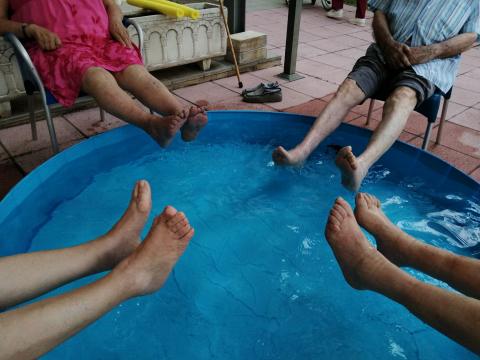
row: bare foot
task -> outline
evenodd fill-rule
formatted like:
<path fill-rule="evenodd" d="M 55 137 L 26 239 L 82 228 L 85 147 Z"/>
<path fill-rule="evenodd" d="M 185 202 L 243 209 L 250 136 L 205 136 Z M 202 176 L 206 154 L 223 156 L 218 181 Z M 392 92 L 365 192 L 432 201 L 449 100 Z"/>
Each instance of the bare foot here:
<path fill-rule="evenodd" d="M 342 175 L 342 184 L 349 190 L 353 191 L 357 191 L 360 187 L 362 182 L 368 171 L 364 165 L 356 158 L 352 151 L 351 145 L 346 147 L 344 147 L 338 152 L 335 163 L 340 170 Z"/>
<path fill-rule="evenodd" d="M 296 166 L 302 164 L 306 159 L 306 157 L 300 155 L 299 152 L 294 149 L 288 151 L 284 149 L 281 145 L 273 151 L 272 156 L 273 161 L 278 165 L 283 165 Z"/>
<path fill-rule="evenodd" d="M 187 117 L 183 111 L 178 114 L 160 117 L 156 115 L 152 115 L 147 126 L 145 130 L 149 133 L 156 142 L 162 147 L 166 147 L 170 144 L 174 137 L 176 133 L 180 130 L 187 120 Z"/>
<path fill-rule="evenodd" d="M 132 296 L 137 296 L 151 293 L 159 289 L 164 283 L 176 263 L 185 250 L 190 240 L 193 236 L 194 232 L 184 214 L 178 211 L 171 206 L 167 206 L 159 217 L 155 219 L 148 235 L 135 252 L 119 264 L 114 270 L 114 272 L 120 272 L 125 281 L 130 280 L 131 285 Z"/>
<path fill-rule="evenodd" d="M 377 272 L 381 270 L 388 262 L 368 241 L 360 229 L 355 218 L 351 208 L 347 202 L 341 198 L 338 198 L 330 212 L 325 231 L 325 235 L 329 244 L 330 245 L 341 268 L 346 281 L 354 288 L 359 289 L 369 289 L 373 287 Z"/>
<path fill-rule="evenodd" d="M 137 248 L 140 242 L 140 235 L 149 216 L 152 204 L 151 199 L 151 190 L 148 182 L 144 180 L 136 182 L 128 208 L 120 219 L 112 228 L 109 232 L 97 240 L 94 240 L 105 246 L 105 254 L 101 260 L 103 266 L 106 270 L 112 268 L 129 255 Z"/>
<path fill-rule="evenodd" d="M 192 106 L 188 112 L 187 119 L 186 123 L 182 126 L 181 131 L 182 140 L 187 142 L 192 141 L 196 138 L 203 127 L 207 124 L 208 120 L 206 112 L 207 110 L 207 106 Z"/>
<path fill-rule="evenodd" d="M 408 265 L 409 253 L 414 250 L 415 246 L 420 243 L 411 237 L 396 226 L 388 219 L 381 209 L 381 203 L 375 196 L 364 193 L 359 193 L 356 197 L 356 201 L 355 216 L 360 226 L 375 236 L 378 250 L 387 258 L 398 266 L 404 266 Z"/>

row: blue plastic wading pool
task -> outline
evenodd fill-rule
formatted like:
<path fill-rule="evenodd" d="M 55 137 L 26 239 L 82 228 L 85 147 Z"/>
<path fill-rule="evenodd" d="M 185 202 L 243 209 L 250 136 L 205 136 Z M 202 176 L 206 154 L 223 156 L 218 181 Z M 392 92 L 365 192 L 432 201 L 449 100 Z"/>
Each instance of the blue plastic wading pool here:
<path fill-rule="evenodd" d="M 13 189 L 0 204 L 0 254 L 4 255 L 76 245 L 101 235 L 113 225 L 126 208 L 132 187 L 137 179 L 148 179 L 153 189 L 153 212 L 144 232 L 145 236 L 154 215 L 169 203 L 185 212 L 196 230 L 196 235 L 164 287 L 154 295 L 134 299 L 119 306 L 95 323 L 45 356 L 49 359 L 386 359 L 474 359 L 474 355 L 417 319 L 401 306 L 375 293 L 351 289 L 346 283 L 323 234 L 328 211 L 339 194 L 353 204 L 353 195 L 342 188 L 334 161 L 335 151 L 327 145 L 351 145 L 358 154 L 366 145 L 371 132 L 344 124 L 299 168 L 275 167 L 271 161 L 271 151 L 278 145 L 292 147 L 304 136 L 314 118 L 290 114 L 240 111 L 209 112 L 209 124 L 196 142 L 186 144 L 176 139 L 168 150 L 162 150 L 143 132 L 129 125 L 100 135 L 64 151 L 35 170 Z M 382 201 L 384 211 L 400 227 L 424 241 L 466 255 L 480 258 L 480 186 L 475 181 L 436 157 L 399 141 L 373 168 L 361 189 L 376 195 Z M 92 281 L 101 274 L 65 286 L 47 295 L 58 294 Z M 408 268 L 415 277 L 442 287 L 446 285 Z"/>

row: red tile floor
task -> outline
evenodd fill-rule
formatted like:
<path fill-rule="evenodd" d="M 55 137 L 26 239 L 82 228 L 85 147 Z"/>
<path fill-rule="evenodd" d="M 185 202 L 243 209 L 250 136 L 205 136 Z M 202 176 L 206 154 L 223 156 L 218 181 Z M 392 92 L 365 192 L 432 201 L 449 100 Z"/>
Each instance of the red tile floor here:
<path fill-rule="evenodd" d="M 282 84 L 284 100 L 279 103 L 253 105 L 242 102 L 236 78 L 227 78 L 176 90 L 175 94 L 183 103 L 188 104 L 206 98 L 217 109 L 254 109 L 272 111 L 284 111 L 312 115 L 316 115 L 323 109 L 337 87 L 346 76 L 355 60 L 362 55 L 372 39 L 370 27 L 359 27 L 351 25 L 346 20 L 340 21 L 326 18 L 323 8 L 305 6 L 302 16 L 298 54 L 297 72 L 305 78 L 290 83 L 275 76 L 283 71 L 281 66 L 244 74 L 241 78 L 246 88 L 267 81 L 278 81 Z M 430 151 L 480 181 L 480 47 L 475 47 L 463 55 L 448 114 L 443 139 L 440 145 L 430 144 Z M 20 179 L 51 156 L 45 122 L 39 122 L 39 141 L 30 141 L 29 124 L 0 131 L 0 199 Z M 109 115 L 104 123 L 100 122 L 98 109 L 89 109 L 55 118 L 57 133 L 62 149 L 100 132 L 123 125 L 123 122 Z M 247 29 L 267 33 L 269 51 L 283 55 L 285 47 L 285 37 L 287 18 L 287 7 L 247 12 Z M 416 146 L 420 146 L 427 120 L 413 113 L 400 139 Z M 357 107 L 346 117 L 345 121 L 364 128 L 368 103 Z M 377 102 L 369 128 L 373 129 L 381 119 L 381 103 Z M 346 7 L 346 18 L 353 17 L 353 8 Z M 438 122 L 433 131 L 432 140 L 436 135 Z"/>

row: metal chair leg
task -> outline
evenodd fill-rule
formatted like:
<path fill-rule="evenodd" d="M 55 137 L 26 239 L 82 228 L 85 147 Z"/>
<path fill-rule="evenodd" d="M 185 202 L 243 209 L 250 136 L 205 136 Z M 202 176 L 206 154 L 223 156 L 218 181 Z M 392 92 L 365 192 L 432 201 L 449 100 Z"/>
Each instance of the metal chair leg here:
<path fill-rule="evenodd" d="M 54 153 L 57 154 L 59 151 L 59 147 L 53 122 L 51 115 L 50 109 L 47 102 L 45 90 L 43 87 L 40 87 L 40 92 L 45 114 L 50 137 L 52 148 Z"/>
<path fill-rule="evenodd" d="M 105 113 L 104 111 L 100 106 L 99 110 L 100 108 L 100 118 L 101 122 L 104 122 L 105 120 Z"/>
<path fill-rule="evenodd" d="M 449 103 L 450 100 L 448 99 L 444 99 L 444 104 L 442 110 L 439 126 L 436 138 L 435 144 L 440 144 L 443 133 L 443 128 L 446 117 L 448 111 Z"/>
<path fill-rule="evenodd" d="M 34 100 L 34 96 L 32 95 L 28 95 L 27 98 L 28 106 L 30 117 L 31 130 L 32 136 L 32 140 L 34 141 L 38 139 L 38 138 L 35 115 Z"/>
<path fill-rule="evenodd" d="M 424 150 L 428 150 L 427 148 L 429 143 L 431 132 L 432 127 L 433 123 L 429 121 L 426 129 L 424 138 L 422 146 L 423 151 Z"/>
<path fill-rule="evenodd" d="M 373 111 L 375 102 L 375 99 L 372 98 L 370 102 L 369 108 L 367 116 L 366 125 L 368 126 L 370 123 L 371 115 Z"/>

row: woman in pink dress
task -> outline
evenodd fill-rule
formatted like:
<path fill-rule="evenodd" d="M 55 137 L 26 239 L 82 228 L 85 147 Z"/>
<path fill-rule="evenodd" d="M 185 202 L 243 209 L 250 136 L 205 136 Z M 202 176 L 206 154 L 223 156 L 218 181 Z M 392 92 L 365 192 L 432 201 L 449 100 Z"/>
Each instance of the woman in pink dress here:
<path fill-rule="evenodd" d="M 0 0 L 0 33 L 13 32 L 25 43 L 28 52 L 40 75 L 45 86 L 61 104 L 68 107 L 74 103 L 81 90 L 93 96 L 102 108 L 123 120 L 138 126 L 147 132 L 163 147 L 168 145 L 177 131 L 181 129 L 182 137 L 185 141 L 192 141 L 207 121 L 204 108 L 192 107 L 186 110 L 160 81 L 151 75 L 143 65 L 139 50 L 131 41 L 122 23 L 122 12 L 113 0 Z M 126 91 L 130 92 L 147 107 L 165 116 L 153 115 L 138 106 Z"/>

